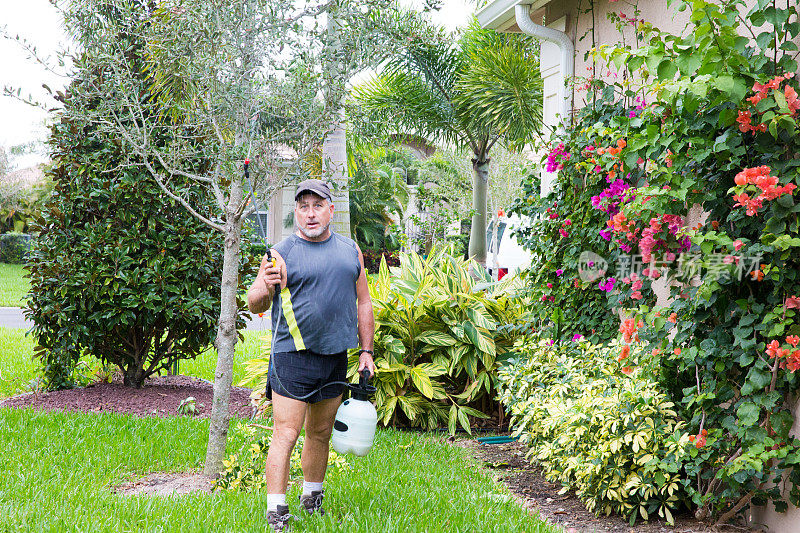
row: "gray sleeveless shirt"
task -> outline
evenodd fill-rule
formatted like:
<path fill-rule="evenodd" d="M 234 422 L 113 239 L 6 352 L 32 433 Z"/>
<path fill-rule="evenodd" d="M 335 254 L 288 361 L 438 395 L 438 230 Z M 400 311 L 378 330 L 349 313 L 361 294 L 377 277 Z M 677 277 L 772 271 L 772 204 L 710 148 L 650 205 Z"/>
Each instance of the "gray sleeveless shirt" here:
<path fill-rule="evenodd" d="M 285 262 L 287 273 L 287 287 L 274 295 L 272 307 L 273 352 L 284 352 L 308 350 L 321 354 L 339 353 L 358 346 L 356 282 L 361 270 L 356 243 L 352 240 L 332 232 L 331 237 L 324 241 L 318 242 L 307 241 L 294 234 L 274 246 Z"/>

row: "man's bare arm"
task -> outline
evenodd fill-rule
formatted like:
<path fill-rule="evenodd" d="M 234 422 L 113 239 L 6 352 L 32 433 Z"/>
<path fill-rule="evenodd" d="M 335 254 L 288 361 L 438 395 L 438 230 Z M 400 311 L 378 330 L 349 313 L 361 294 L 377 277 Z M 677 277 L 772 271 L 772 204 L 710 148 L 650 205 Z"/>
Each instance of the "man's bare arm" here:
<path fill-rule="evenodd" d="M 374 341 L 375 323 L 372 303 L 367 280 L 362 253 L 358 249 L 358 254 L 361 267 L 361 272 L 356 283 L 357 303 L 358 335 L 361 348 L 372 351 Z M 358 371 L 367 368 L 370 370 L 371 375 L 375 375 L 375 366 L 372 355 L 364 351 L 360 355 Z"/>
<path fill-rule="evenodd" d="M 262 259 L 258 274 L 248 290 L 247 297 L 248 309 L 253 313 L 262 313 L 270 308 L 273 300 L 275 288 L 277 286 L 286 287 L 286 272 L 285 263 L 280 255 L 274 250 L 271 251 L 276 263 L 274 268 L 270 259 L 265 255 Z"/>

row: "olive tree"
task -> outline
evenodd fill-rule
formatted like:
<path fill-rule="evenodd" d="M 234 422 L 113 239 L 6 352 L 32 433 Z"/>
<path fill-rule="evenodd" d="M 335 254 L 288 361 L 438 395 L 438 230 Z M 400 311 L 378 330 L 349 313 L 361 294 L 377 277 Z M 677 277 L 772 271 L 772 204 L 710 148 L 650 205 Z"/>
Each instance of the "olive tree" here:
<path fill-rule="evenodd" d="M 241 229 L 245 218 L 284 184 L 299 177 L 308 154 L 319 146 L 340 110 L 324 103 L 341 102 L 345 84 L 370 44 L 363 42 L 370 32 L 354 30 L 370 22 L 369 9 L 384 6 L 383 0 L 364 2 L 295 2 L 287 0 L 197 0 L 193 2 L 167 1 L 148 3 L 146 16 L 137 17 L 131 2 L 120 0 L 95 0 L 65 4 L 68 25 L 91 60 L 109 74 L 93 83 L 98 106 L 83 116 L 117 138 L 132 157 L 128 163 L 149 172 L 165 195 L 219 234 L 224 244 L 221 283 L 221 302 L 216 339 L 218 353 L 205 473 L 214 476 L 220 469 L 225 447 L 229 419 L 228 408 L 236 333 L 237 293 L 240 262 Z M 136 24 L 130 29 L 143 36 L 147 47 L 144 79 L 127 51 L 106 27 L 121 19 Z M 214 201 L 210 212 L 197 207 L 188 189 L 175 187 L 177 178 L 209 192 Z M 337 46 L 328 45 L 328 12 L 335 7 L 339 27 L 350 27 L 350 31 L 339 31 Z M 203 170 L 185 168 L 185 160 L 207 160 Z M 326 61 L 326 50 L 335 52 L 335 62 Z M 250 171 L 248 180 L 243 171 L 247 163 Z"/>

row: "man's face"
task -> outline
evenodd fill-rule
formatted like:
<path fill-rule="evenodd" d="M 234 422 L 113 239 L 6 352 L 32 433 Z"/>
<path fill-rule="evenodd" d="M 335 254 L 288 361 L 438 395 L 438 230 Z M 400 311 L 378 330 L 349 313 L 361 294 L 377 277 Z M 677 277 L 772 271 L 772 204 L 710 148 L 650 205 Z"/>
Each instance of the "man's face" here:
<path fill-rule="evenodd" d="M 312 193 L 305 193 L 296 201 L 295 212 L 295 217 L 296 225 L 303 235 L 309 239 L 313 240 L 327 237 L 327 233 L 334 210 L 333 204 L 319 196 Z"/>

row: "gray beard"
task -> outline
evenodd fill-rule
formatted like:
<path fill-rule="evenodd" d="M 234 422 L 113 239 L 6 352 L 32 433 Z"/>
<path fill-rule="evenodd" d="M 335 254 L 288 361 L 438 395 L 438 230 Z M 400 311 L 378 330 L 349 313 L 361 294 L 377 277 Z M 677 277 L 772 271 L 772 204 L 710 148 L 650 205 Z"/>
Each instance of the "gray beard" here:
<path fill-rule="evenodd" d="M 304 235 L 308 238 L 312 239 L 320 237 L 329 227 L 330 223 L 315 230 L 309 230 L 299 225 L 298 224 L 298 228 L 301 232 Z"/>

